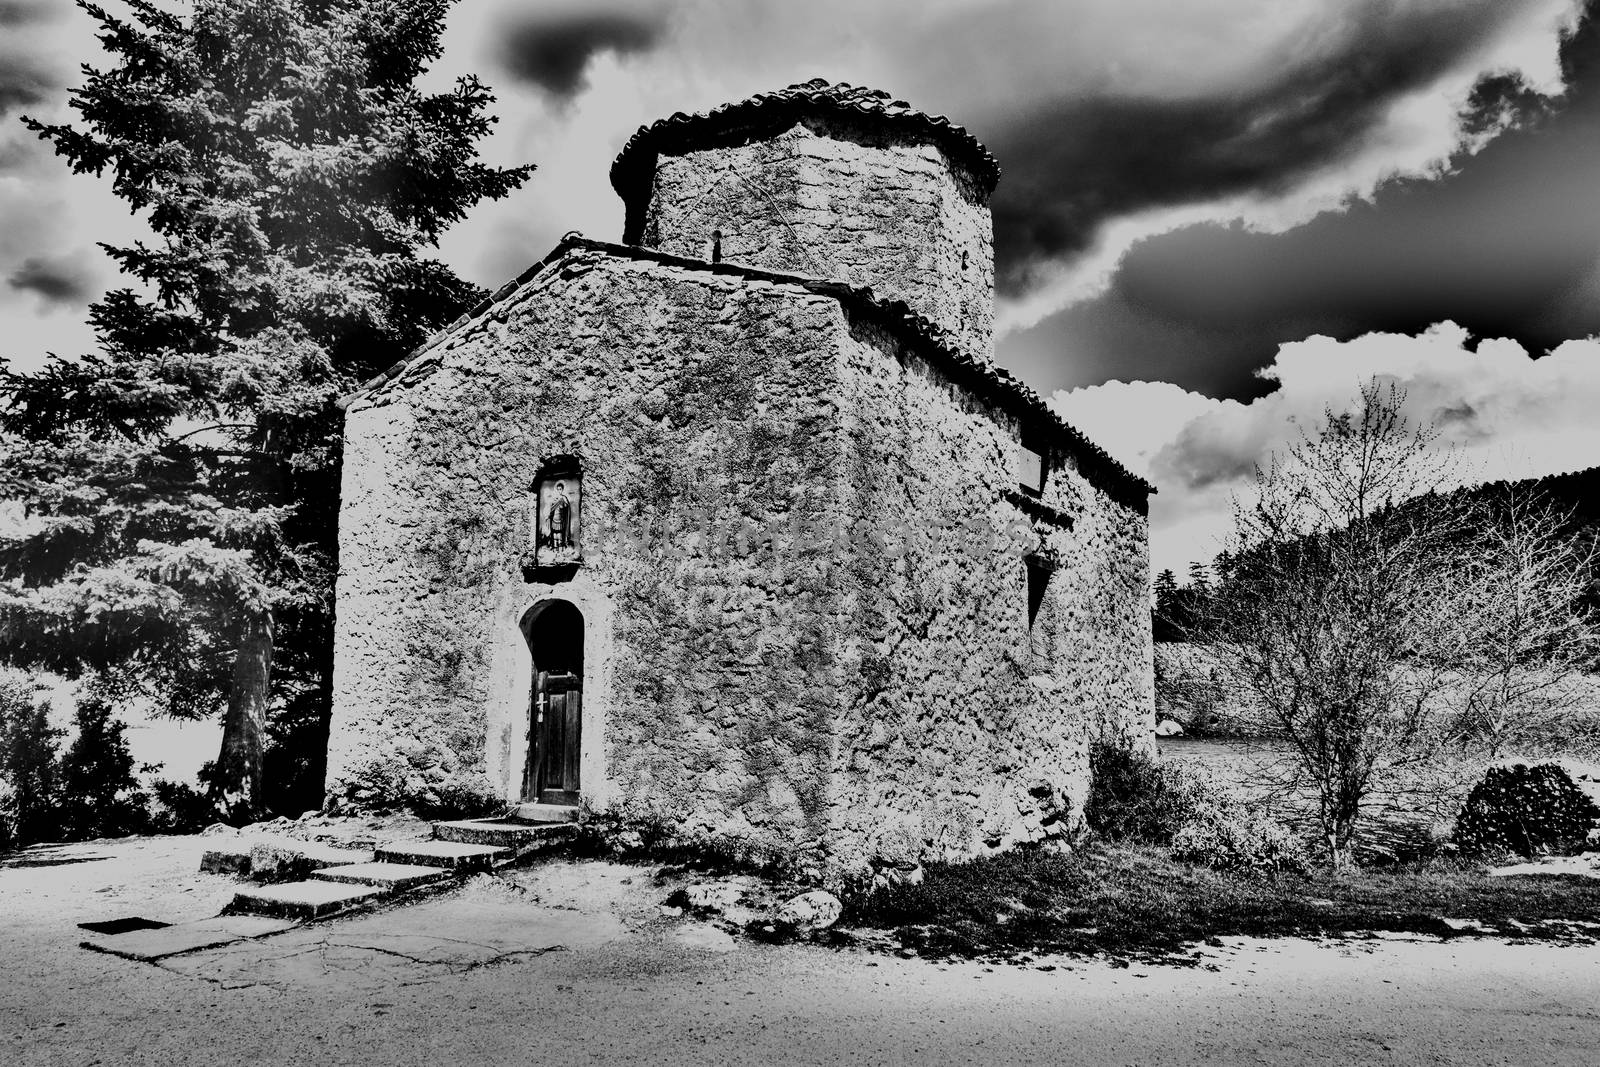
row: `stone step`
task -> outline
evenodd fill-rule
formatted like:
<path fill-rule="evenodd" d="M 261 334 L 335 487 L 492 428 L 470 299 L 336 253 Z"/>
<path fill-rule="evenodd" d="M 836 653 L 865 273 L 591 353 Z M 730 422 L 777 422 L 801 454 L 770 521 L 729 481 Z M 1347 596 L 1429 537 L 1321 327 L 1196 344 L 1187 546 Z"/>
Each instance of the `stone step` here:
<path fill-rule="evenodd" d="M 369 862 L 374 858 L 370 851 L 339 848 L 316 842 L 308 842 L 273 836 L 251 836 L 221 839 L 209 846 L 201 859 L 200 870 L 205 872 L 262 877 L 283 877 L 283 871 L 298 871 L 305 874 L 320 868 Z"/>
<path fill-rule="evenodd" d="M 313 873 L 312 878 L 335 882 L 366 885 L 392 891 L 401 891 L 447 878 L 450 873 L 442 867 L 382 862 L 371 862 L 324 868 Z"/>
<path fill-rule="evenodd" d="M 228 911 L 306 920 L 320 918 L 381 899 L 390 891 L 371 885 L 356 885 L 317 879 L 251 888 L 237 893 Z"/>
<path fill-rule="evenodd" d="M 396 842 L 380 846 L 376 852 L 377 861 L 385 863 L 424 866 L 454 870 L 487 869 L 499 860 L 512 858 L 513 850 L 504 847 L 437 840 Z"/>
<path fill-rule="evenodd" d="M 533 844 L 555 844 L 571 839 L 576 833 L 576 823 L 528 823 L 519 821 L 482 819 L 441 822 L 434 824 L 433 830 L 436 840 L 470 844 L 503 846 L 520 849 Z"/>
<path fill-rule="evenodd" d="M 537 803 L 523 803 L 518 805 L 508 813 L 509 817 L 524 823 L 574 823 L 580 821 L 580 810 L 577 806 Z"/>

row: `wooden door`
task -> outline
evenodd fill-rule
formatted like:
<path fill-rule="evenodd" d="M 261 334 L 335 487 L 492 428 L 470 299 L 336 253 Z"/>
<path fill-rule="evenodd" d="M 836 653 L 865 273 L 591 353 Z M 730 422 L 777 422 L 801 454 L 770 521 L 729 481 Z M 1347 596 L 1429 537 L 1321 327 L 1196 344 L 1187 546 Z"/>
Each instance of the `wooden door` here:
<path fill-rule="evenodd" d="M 543 803 L 577 804 L 580 790 L 579 765 L 581 746 L 581 678 L 576 674 L 565 672 L 539 672 L 536 677 L 532 714 L 533 757 L 531 761 L 529 798 Z"/>

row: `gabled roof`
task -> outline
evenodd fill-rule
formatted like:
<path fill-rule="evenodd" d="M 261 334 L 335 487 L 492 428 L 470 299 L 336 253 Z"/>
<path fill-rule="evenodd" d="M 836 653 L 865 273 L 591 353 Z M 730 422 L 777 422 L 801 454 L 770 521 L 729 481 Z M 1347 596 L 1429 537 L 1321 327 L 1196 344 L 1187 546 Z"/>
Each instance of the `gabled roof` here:
<path fill-rule="evenodd" d="M 570 233 L 546 256 L 398 362 L 337 402 L 341 408 L 376 390 L 425 359 L 432 350 L 489 313 L 497 305 L 553 265 L 577 253 L 589 253 L 753 281 L 788 284 L 838 300 L 844 307 L 881 327 L 928 360 L 964 389 L 1018 418 L 1025 428 L 1072 452 L 1086 476 L 1098 476 L 1104 488 L 1140 503 L 1157 490 L 1149 482 L 1135 475 L 1051 409 L 1039 394 L 1004 370 L 965 352 L 945 330 L 915 312 L 903 301 L 878 296 L 870 288 L 723 262 L 714 263 L 670 254 L 639 246 L 604 242 Z"/>
<path fill-rule="evenodd" d="M 870 116 L 929 138 L 955 160 L 968 167 L 987 193 L 993 191 L 1001 173 L 998 162 L 971 133 L 944 117 L 926 114 L 882 91 L 817 78 L 694 114 L 677 113 L 640 128 L 617 155 L 610 172 L 612 186 L 626 200 L 650 178 L 659 154 L 740 130 L 787 126 L 804 114 L 829 114 L 855 118 Z"/>

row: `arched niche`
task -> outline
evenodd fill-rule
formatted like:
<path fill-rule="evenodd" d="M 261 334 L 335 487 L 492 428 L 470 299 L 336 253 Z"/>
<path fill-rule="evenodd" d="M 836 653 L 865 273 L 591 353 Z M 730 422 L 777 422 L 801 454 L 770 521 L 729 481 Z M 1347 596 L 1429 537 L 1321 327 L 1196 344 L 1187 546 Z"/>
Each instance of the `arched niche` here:
<path fill-rule="evenodd" d="M 539 467 L 530 487 L 529 508 L 529 526 L 532 554 L 529 565 L 547 578 L 559 569 L 566 569 L 566 578 L 582 562 L 583 508 L 583 474 L 579 457 L 567 454 L 548 458 Z"/>

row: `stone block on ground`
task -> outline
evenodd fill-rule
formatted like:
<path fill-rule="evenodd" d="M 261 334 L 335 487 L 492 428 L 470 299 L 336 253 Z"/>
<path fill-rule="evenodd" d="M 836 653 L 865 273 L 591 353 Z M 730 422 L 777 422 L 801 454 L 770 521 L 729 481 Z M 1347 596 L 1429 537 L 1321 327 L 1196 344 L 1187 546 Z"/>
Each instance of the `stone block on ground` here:
<path fill-rule="evenodd" d="M 284 881 L 302 879 L 317 869 L 372 861 L 371 853 L 357 850 L 341 849 L 317 843 L 286 839 L 255 839 L 251 844 L 249 855 L 249 873 L 255 879 L 265 881 Z"/>
<path fill-rule="evenodd" d="M 774 922 L 799 934 L 811 933 L 831 926 L 838 921 L 842 912 L 842 902 L 834 894 L 821 890 L 815 890 L 795 897 L 784 903 L 774 915 Z"/>
<path fill-rule="evenodd" d="M 553 845 L 570 839 L 577 831 L 576 823 L 567 822 L 528 823 L 519 821 L 496 820 L 461 820 L 436 823 L 434 827 L 435 838 L 439 840 L 467 844 L 504 846 L 514 848 L 547 843 Z"/>
<path fill-rule="evenodd" d="M 241 876 L 248 874 L 251 868 L 251 842 L 238 839 L 221 842 L 209 848 L 203 853 L 199 868 L 201 872 Z"/>
<path fill-rule="evenodd" d="M 324 880 L 313 879 L 247 889 L 237 893 L 229 911 L 301 920 L 319 918 L 380 899 L 388 894 L 388 890 L 369 885 L 354 885 Z"/>
<path fill-rule="evenodd" d="M 579 821 L 580 812 L 579 808 L 567 805 L 532 803 L 526 803 L 517 806 L 513 813 L 516 819 L 531 823 L 570 823 Z"/>
<path fill-rule="evenodd" d="M 378 847 L 375 858 L 381 862 L 437 867 L 458 870 L 488 868 L 501 858 L 509 858 L 512 854 L 511 850 L 503 847 L 432 840 L 434 841 L 392 842 Z"/>
<path fill-rule="evenodd" d="M 313 873 L 312 878 L 335 882 L 372 886 L 396 891 L 400 891 L 446 878 L 450 872 L 440 867 L 378 862 L 322 868 Z"/>
<path fill-rule="evenodd" d="M 704 882 L 689 885 L 672 894 L 667 901 L 668 905 L 696 910 L 727 914 L 738 906 L 744 899 L 746 894 L 741 886 L 727 882 Z"/>

